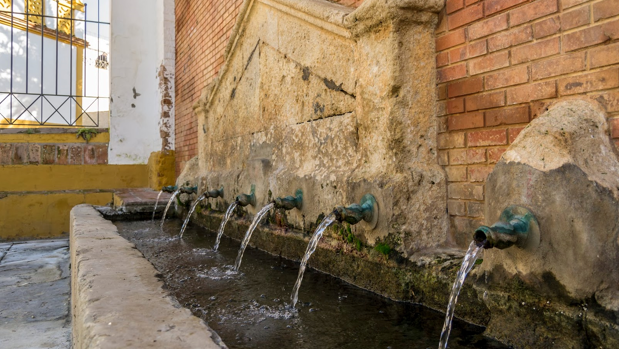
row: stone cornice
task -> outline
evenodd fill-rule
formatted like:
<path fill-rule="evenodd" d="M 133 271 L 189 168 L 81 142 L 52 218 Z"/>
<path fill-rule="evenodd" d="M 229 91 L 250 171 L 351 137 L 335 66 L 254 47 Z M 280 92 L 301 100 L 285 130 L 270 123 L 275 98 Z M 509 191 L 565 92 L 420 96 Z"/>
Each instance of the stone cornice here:
<path fill-rule="evenodd" d="M 343 24 L 355 35 L 360 35 L 368 31 L 381 27 L 386 24 L 403 23 L 431 23 L 436 20 L 436 14 L 441 11 L 445 4 L 444 0 L 365 0 L 359 8 L 344 18 Z"/>

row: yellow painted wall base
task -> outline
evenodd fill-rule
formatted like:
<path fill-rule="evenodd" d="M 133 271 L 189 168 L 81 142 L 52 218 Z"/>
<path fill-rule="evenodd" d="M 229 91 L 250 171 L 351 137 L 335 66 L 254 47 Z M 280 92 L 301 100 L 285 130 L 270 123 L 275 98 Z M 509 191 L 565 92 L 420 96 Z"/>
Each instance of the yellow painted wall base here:
<path fill-rule="evenodd" d="M 0 240 L 13 240 L 57 237 L 69 232 L 69 220 L 70 210 L 76 205 L 84 203 L 96 205 L 105 205 L 111 202 L 113 194 L 109 192 L 85 193 L 30 193 L 10 194 L 0 200 Z"/>
<path fill-rule="evenodd" d="M 0 192 L 5 191 L 50 191 L 73 190 L 98 190 L 132 188 L 144 188 L 148 186 L 148 167 L 144 165 L 67 165 L 63 166 L 55 165 L 40 165 L 36 166 L 22 165 L 0 166 Z"/>
<path fill-rule="evenodd" d="M 151 153 L 148 163 L 149 175 L 149 186 L 151 189 L 158 190 L 165 186 L 170 186 L 175 184 L 175 151 L 167 151 L 165 152 L 155 152 Z"/>
<path fill-rule="evenodd" d="M 9 240 L 56 237 L 68 232 L 70 211 L 74 205 L 85 203 L 97 205 L 105 205 L 112 202 L 114 189 L 143 188 L 148 187 L 148 169 L 147 165 L 30 165 L 9 165 L 0 167 L 0 236 L 0 240 Z"/>

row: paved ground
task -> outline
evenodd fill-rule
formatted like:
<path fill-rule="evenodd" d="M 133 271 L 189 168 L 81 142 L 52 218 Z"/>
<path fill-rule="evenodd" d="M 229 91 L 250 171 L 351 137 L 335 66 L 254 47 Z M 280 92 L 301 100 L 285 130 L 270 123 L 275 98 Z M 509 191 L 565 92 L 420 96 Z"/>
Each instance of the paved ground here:
<path fill-rule="evenodd" d="M 0 348 L 15 349 L 61 348 L 66 349 L 70 348 L 71 326 L 69 313 L 70 297 L 69 241 L 65 240 L 43 240 L 14 243 L 0 243 Z"/>

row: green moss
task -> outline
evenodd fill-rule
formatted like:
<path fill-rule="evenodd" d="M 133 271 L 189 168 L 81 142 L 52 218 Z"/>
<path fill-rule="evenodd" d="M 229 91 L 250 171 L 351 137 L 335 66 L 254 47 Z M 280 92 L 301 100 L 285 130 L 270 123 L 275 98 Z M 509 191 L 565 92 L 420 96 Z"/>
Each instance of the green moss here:
<path fill-rule="evenodd" d="M 99 133 L 96 129 L 86 128 L 82 128 L 78 130 L 77 134 L 77 138 L 78 138 L 82 137 L 86 142 L 87 143 Z"/>
<path fill-rule="evenodd" d="M 373 248 L 377 251 L 387 256 L 391 251 L 391 247 L 388 245 L 384 243 L 379 243 Z"/>
<path fill-rule="evenodd" d="M 356 239 L 354 241 L 356 249 L 359 251 L 361 251 L 361 250 L 363 246 L 362 247 L 362 242 L 360 240 Z"/>
<path fill-rule="evenodd" d="M 353 244 L 358 251 L 362 251 L 363 245 L 362 241 L 357 238 L 352 232 L 351 225 L 349 224 L 345 224 L 347 225 L 341 227 L 338 232 L 338 235 L 340 235 L 343 237 L 344 241 L 350 244 Z"/>

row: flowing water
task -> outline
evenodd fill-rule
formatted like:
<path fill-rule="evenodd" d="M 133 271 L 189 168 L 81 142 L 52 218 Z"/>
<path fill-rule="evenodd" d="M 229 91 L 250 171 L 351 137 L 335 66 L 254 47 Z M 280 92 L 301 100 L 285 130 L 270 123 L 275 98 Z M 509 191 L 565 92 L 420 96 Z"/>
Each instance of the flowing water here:
<path fill-rule="evenodd" d="M 440 338 L 439 349 L 443 349 L 447 348 L 448 339 L 450 335 L 455 308 L 460 291 L 468 274 L 472 269 L 481 252 L 483 249 L 477 245 L 475 241 L 472 241 L 465 256 L 461 267 L 458 273 L 455 281 L 453 285 L 448 305 L 444 323 Z"/>
<path fill-rule="evenodd" d="M 178 188 L 172 195 L 169 200 L 163 213 L 163 214 L 160 226 L 162 230 L 163 229 L 167 213 L 172 203 L 181 190 L 179 189 Z"/>
<path fill-rule="evenodd" d="M 253 232 L 256 228 L 259 223 L 266 214 L 274 207 L 275 203 L 270 203 L 262 208 L 256 215 L 249 228 L 241 244 L 235 264 L 234 270 L 238 271 L 239 270 L 243 257 L 246 248 L 251 238 Z"/>
<path fill-rule="evenodd" d="M 308 267 L 303 278 L 303 289 L 296 310 L 290 309 L 289 298 L 298 273 L 299 263 L 266 253 L 257 249 L 246 249 L 242 272 L 234 272 L 233 265 L 240 243 L 223 235 L 218 252 L 211 250 L 217 234 L 190 223 L 186 230 L 182 241 L 176 237 L 183 221 L 176 219 L 168 219 L 163 230 L 159 230 L 159 221 L 115 222 L 120 234 L 134 243 L 137 249 L 155 266 L 171 297 L 209 325 L 230 349 L 361 349 L 417 349 L 436 348 L 445 314 L 421 306 L 404 302 L 396 302 L 359 288 Z M 477 349 L 484 348 L 503 349 L 507 347 L 482 335 L 483 329 L 454 318 L 449 345 L 451 349 Z"/>
<path fill-rule="evenodd" d="M 223 233 L 226 225 L 232 214 L 237 206 L 237 202 L 233 202 L 228 208 L 223 218 L 218 231 L 217 236 L 213 250 L 216 251 L 218 250 Z"/>
<path fill-rule="evenodd" d="M 156 211 L 158 204 L 160 198 L 163 193 L 163 190 L 161 190 L 158 195 L 156 201 L 154 208 L 152 217 L 152 221 L 154 221 L 155 217 Z"/>
<path fill-rule="evenodd" d="M 305 270 L 309 259 L 316 249 L 319 241 L 322 236 L 324 232 L 335 220 L 336 216 L 332 213 L 323 219 L 323 220 L 317 228 L 308 245 L 305 253 L 302 259 L 297 278 L 291 296 L 292 307 L 294 308 L 298 300 L 298 294 L 302 281 Z"/>
<path fill-rule="evenodd" d="M 197 207 L 200 202 L 206 198 L 207 193 L 204 193 L 194 202 L 189 211 L 181 228 L 179 236 L 182 239 L 185 230 L 188 224 L 193 213 Z"/>

